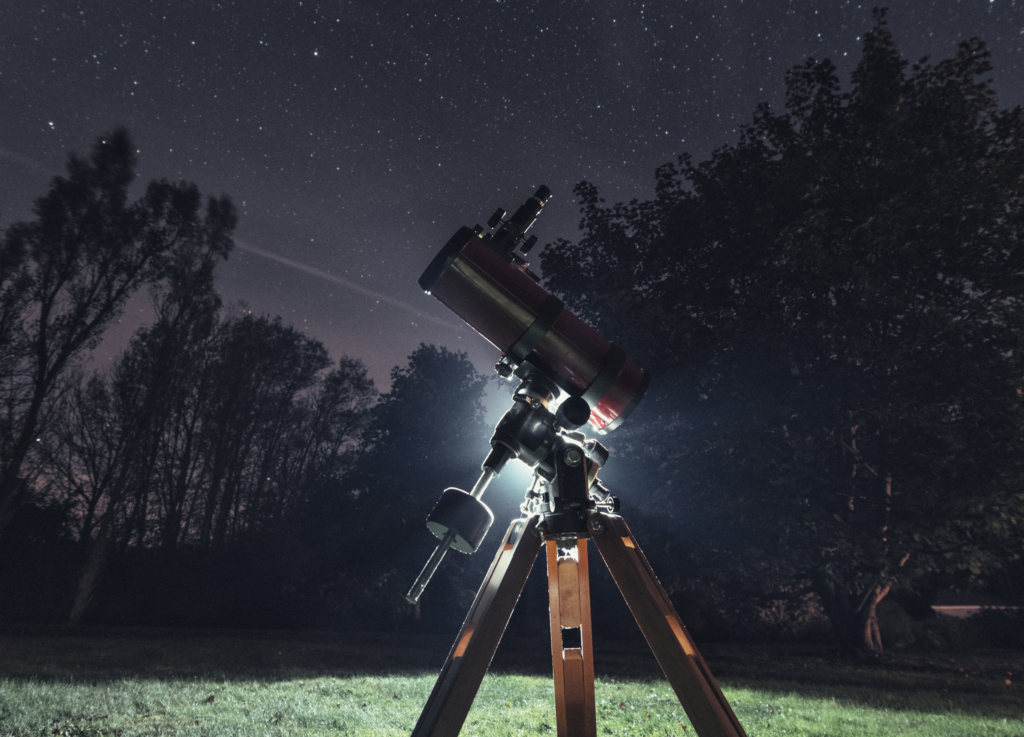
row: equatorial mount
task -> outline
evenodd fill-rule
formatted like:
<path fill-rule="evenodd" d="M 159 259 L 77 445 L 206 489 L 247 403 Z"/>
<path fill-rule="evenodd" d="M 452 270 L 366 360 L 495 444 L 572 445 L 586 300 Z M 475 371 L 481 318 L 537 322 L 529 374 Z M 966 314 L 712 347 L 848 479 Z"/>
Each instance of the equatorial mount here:
<path fill-rule="evenodd" d="M 522 516 L 511 522 L 413 732 L 413 737 L 454 737 L 458 735 L 542 545 L 546 548 L 557 737 L 597 737 L 587 541 L 592 539 L 656 657 L 700 737 L 745 737 L 744 731 L 622 517 L 617 515 L 619 503 L 596 478 L 609 456 L 606 448 L 577 430 L 589 415 L 589 406 L 576 396 L 556 404 L 557 387 L 540 373 L 527 373 L 514 395 L 511 407 L 496 425 L 481 476 L 470 493 L 448 488 L 429 515 L 427 526 L 442 540 L 406 597 L 415 603 L 450 546 L 465 553 L 477 550 L 494 517 L 479 496 L 509 460 L 519 460 L 533 469 L 533 481 L 521 506 Z"/>
<path fill-rule="evenodd" d="M 524 515 L 541 515 L 541 530 L 573 534 L 583 529 L 588 512 L 599 508 L 614 512 L 620 505 L 597 478 L 598 469 L 609 459 L 606 448 L 577 430 L 590 418 L 590 407 L 579 397 L 566 397 L 557 385 L 540 372 L 524 369 L 522 382 L 513 394 L 511 407 L 498 422 L 490 440 L 492 449 L 482 464 L 482 473 L 470 492 L 455 488 L 447 488 L 428 516 L 427 527 L 441 541 L 406 595 L 410 603 L 416 604 L 450 547 L 462 553 L 472 553 L 478 550 L 494 519 L 490 510 L 481 500 L 484 491 L 510 460 L 518 460 L 533 469 L 533 479 L 521 508 Z"/>

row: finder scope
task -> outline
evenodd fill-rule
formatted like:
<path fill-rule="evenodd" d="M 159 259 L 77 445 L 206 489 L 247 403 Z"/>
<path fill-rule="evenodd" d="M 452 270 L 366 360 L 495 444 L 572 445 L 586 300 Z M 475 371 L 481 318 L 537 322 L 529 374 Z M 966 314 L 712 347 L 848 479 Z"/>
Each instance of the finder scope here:
<path fill-rule="evenodd" d="M 590 409 L 589 423 L 601 434 L 616 429 L 641 401 L 649 382 L 649 374 L 627 358 L 624 352 L 593 330 L 542 287 L 523 256 L 536 243 L 536 235 L 528 239 L 524 236 L 552 195 L 551 190 L 543 186 L 506 221 L 500 207 L 487 223 L 495 232 L 491 235 L 482 226 L 460 228 L 430 263 L 419 280 L 420 286 L 449 308 L 503 353 L 495 369 L 506 378 L 526 376 L 537 370 L 546 376 L 563 392 L 559 402 L 571 397 L 582 398 Z"/>

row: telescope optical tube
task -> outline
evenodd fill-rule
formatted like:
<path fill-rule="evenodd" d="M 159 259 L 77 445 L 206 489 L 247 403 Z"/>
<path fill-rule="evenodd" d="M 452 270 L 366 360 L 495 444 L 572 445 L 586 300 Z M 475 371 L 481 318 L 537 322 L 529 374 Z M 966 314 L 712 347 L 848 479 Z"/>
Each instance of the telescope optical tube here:
<path fill-rule="evenodd" d="M 582 397 L 591 407 L 590 424 L 602 434 L 618 427 L 640 402 L 649 382 L 649 374 L 627 358 L 623 351 L 606 340 L 548 293 L 522 265 L 509 261 L 489 243 L 490 236 L 463 226 L 448 242 L 431 262 L 419 280 L 420 286 L 454 312 L 517 365 L 525 363 L 541 371 L 571 396 Z"/>

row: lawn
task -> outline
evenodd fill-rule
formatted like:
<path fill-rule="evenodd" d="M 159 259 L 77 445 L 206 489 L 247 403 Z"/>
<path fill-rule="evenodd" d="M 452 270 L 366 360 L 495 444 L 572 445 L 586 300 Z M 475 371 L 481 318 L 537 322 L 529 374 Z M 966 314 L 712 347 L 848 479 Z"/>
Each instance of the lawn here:
<path fill-rule="evenodd" d="M 0 736 L 203 735 L 408 735 L 429 692 L 449 644 L 442 638 L 385 635 L 280 637 L 247 633 L 205 636 L 146 632 L 93 632 L 71 636 L 0 635 Z M 769 735 L 932 735 L 939 737 L 994 735 L 1024 737 L 1024 654 L 1016 652 L 888 655 L 878 660 L 851 659 L 824 651 L 708 646 L 704 653 L 750 737 Z M 554 707 L 546 642 L 522 641 L 503 644 L 468 717 L 463 735 L 554 735 Z M 607 646 L 596 654 L 598 733 L 622 735 L 694 735 L 683 711 L 641 644 Z"/>

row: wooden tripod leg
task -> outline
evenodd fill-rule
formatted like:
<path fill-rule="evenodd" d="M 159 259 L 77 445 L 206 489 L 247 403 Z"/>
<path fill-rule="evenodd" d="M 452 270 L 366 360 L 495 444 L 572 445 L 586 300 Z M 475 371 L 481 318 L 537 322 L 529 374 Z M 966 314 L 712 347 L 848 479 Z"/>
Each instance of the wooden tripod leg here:
<path fill-rule="evenodd" d="M 453 647 L 413 731 L 413 737 L 456 737 L 460 731 L 538 554 L 542 539 L 536 531 L 537 517 L 513 520 L 484 579 Z"/>
<path fill-rule="evenodd" d="M 587 538 L 559 542 L 554 539 L 546 540 L 552 652 L 556 708 L 557 737 L 596 737 L 596 727 L 593 658 L 587 549 Z"/>
<path fill-rule="evenodd" d="M 598 549 L 654 654 L 692 723 L 699 737 L 746 737 L 743 729 L 678 616 L 673 606 L 623 519 L 617 515 L 599 514 L 591 517 L 589 527 Z"/>

